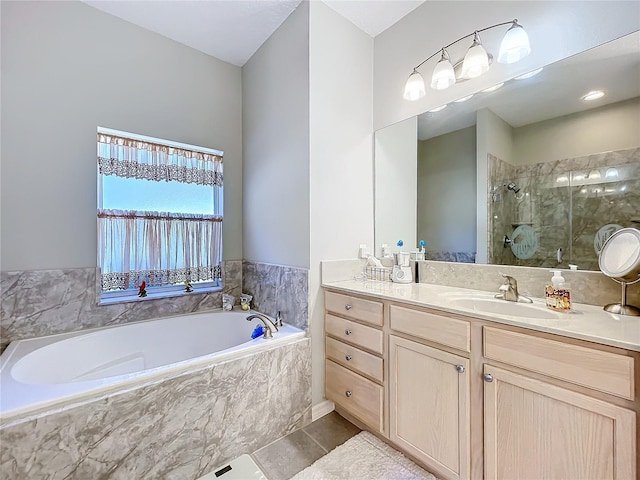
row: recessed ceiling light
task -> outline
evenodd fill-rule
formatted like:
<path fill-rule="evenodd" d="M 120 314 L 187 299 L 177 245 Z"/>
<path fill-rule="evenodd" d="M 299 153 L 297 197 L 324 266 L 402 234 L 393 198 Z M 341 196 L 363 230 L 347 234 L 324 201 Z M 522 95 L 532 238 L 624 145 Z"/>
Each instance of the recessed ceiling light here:
<path fill-rule="evenodd" d="M 488 88 L 484 90 L 481 91 L 483 92 L 487 92 L 487 93 L 495 91 L 500 88 L 504 85 L 504 82 L 503 82 Z"/>
<path fill-rule="evenodd" d="M 468 100 L 473 97 L 473 94 L 470 94 L 470 95 L 463 97 L 454 101 L 456 103 L 460 103 Z"/>
<path fill-rule="evenodd" d="M 543 69 L 544 68 L 540 68 L 538 69 L 537 69 L 519 76 L 515 77 L 515 79 L 521 80 L 530 78 L 536 75 L 542 71 Z"/>
<path fill-rule="evenodd" d="M 431 110 L 429 110 L 429 113 L 435 113 L 440 111 L 446 108 L 447 106 L 447 104 L 440 106 L 435 108 Z"/>
<path fill-rule="evenodd" d="M 604 96 L 606 94 L 601 90 L 594 90 L 589 92 L 581 98 L 582 100 L 586 101 L 590 101 L 598 99 Z"/>

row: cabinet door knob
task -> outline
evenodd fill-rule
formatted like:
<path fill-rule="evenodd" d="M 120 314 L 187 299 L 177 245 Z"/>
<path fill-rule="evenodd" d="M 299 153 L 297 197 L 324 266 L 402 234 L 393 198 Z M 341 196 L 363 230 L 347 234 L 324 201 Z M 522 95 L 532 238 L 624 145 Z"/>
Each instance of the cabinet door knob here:
<path fill-rule="evenodd" d="M 350 397 L 352 396 L 352 392 L 350 391 L 346 391 L 345 393 L 346 397 Z"/>
<path fill-rule="evenodd" d="M 484 380 L 489 383 L 493 382 L 493 376 L 490 374 L 484 374 Z"/>
<path fill-rule="evenodd" d="M 345 333 L 347 336 L 351 334 L 352 333 L 350 329 L 345 329 Z"/>
<path fill-rule="evenodd" d="M 465 371 L 465 367 L 462 365 L 459 364 L 455 366 L 455 367 L 458 373 L 464 373 Z"/>
<path fill-rule="evenodd" d="M 350 361 L 352 358 L 352 356 L 347 354 L 345 357 L 346 361 Z"/>
<path fill-rule="evenodd" d="M 346 303 L 345 308 L 347 311 L 351 309 L 353 307 L 349 304 L 347 304 Z"/>

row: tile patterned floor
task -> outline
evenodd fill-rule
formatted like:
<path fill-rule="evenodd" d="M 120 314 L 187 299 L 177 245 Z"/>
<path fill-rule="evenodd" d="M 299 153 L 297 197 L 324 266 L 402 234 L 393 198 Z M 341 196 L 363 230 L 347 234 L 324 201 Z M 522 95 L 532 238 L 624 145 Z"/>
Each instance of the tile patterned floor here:
<path fill-rule="evenodd" d="M 360 429 L 349 422 L 335 412 L 331 412 L 305 427 L 284 437 L 252 454 L 253 458 L 269 480 L 287 480 L 320 458 L 358 433 Z"/>

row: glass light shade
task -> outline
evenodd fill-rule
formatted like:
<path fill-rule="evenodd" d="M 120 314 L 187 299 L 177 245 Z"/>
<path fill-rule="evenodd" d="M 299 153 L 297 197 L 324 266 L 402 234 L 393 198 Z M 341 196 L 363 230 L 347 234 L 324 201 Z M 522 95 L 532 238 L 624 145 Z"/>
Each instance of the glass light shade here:
<path fill-rule="evenodd" d="M 424 81 L 422 76 L 414 69 L 413 73 L 409 77 L 405 85 L 404 94 L 404 98 L 408 100 L 413 101 L 420 99 L 426 95 L 426 91 Z"/>
<path fill-rule="evenodd" d="M 461 76 L 468 79 L 477 77 L 489 70 L 489 63 L 488 54 L 481 44 L 477 35 L 476 36 L 473 43 L 466 54 L 463 62 Z"/>
<path fill-rule="evenodd" d="M 456 81 L 454 70 L 447 54 L 443 51 L 441 60 L 437 64 L 432 74 L 431 89 L 442 90 L 447 88 L 456 83 Z"/>
<path fill-rule="evenodd" d="M 499 63 L 507 64 L 514 63 L 520 60 L 530 54 L 531 50 L 528 36 L 524 28 L 515 22 L 513 24 L 506 33 L 501 43 L 498 58 Z"/>

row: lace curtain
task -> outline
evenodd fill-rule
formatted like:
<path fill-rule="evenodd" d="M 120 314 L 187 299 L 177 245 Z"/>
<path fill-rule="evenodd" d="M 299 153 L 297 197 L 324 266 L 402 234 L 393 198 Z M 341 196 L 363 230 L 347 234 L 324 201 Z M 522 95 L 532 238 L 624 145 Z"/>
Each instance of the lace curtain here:
<path fill-rule="evenodd" d="M 103 292 L 136 288 L 144 281 L 149 286 L 160 286 L 188 282 L 220 280 L 221 276 L 222 246 L 222 156 L 177 148 L 110 135 L 98 134 L 98 165 L 100 174 L 159 181 L 175 181 L 211 185 L 214 190 L 214 215 L 173 212 L 131 211 L 98 209 L 98 257 Z"/>

